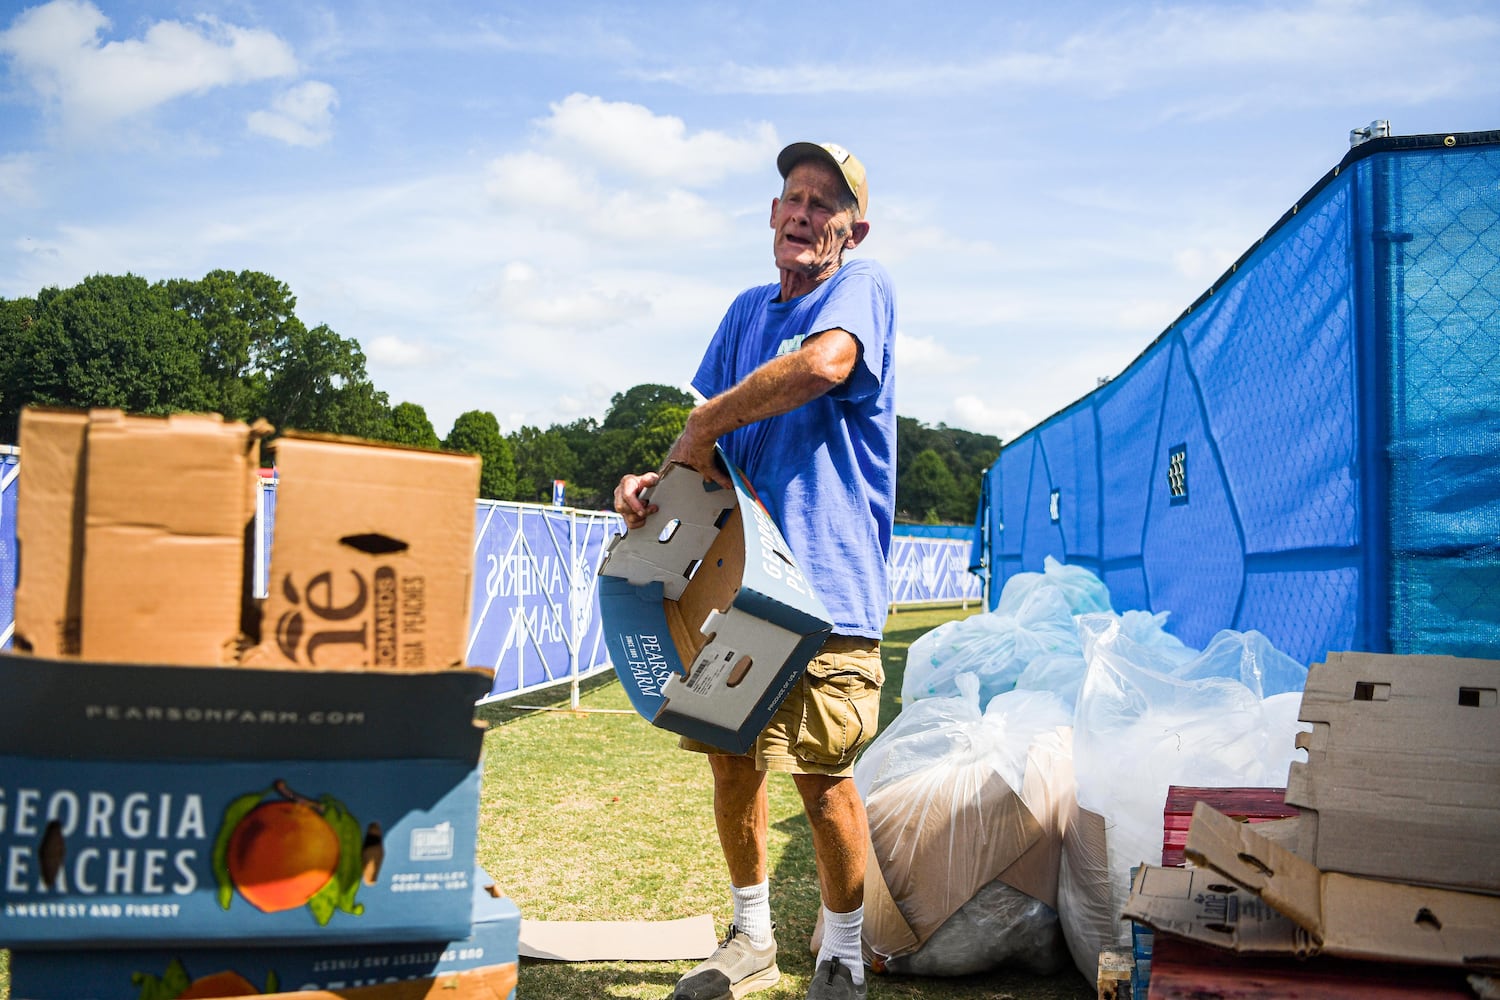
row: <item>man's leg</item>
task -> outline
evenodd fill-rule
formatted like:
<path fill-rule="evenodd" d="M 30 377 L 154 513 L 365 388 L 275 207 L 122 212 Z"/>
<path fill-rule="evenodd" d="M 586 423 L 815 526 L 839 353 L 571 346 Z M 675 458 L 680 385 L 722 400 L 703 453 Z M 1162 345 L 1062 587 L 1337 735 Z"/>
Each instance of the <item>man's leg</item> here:
<path fill-rule="evenodd" d="M 775 961 L 776 949 L 770 917 L 767 869 L 768 800 L 765 775 L 752 758 L 713 754 L 708 755 L 713 776 L 715 823 L 730 876 L 736 914 L 728 935 L 713 956 L 689 972 L 677 984 L 673 1000 L 730 1000 L 772 985 L 780 978 Z"/>
<path fill-rule="evenodd" d="M 823 903 L 834 912 L 848 912 L 862 906 L 868 839 L 868 823 L 864 806 L 852 778 L 810 774 L 795 774 L 793 778 L 800 794 L 810 823 Z"/>
<path fill-rule="evenodd" d="M 793 776 L 809 819 L 818 869 L 823 905 L 823 937 L 815 965 L 815 972 L 808 998 L 864 998 L 864 969 L 861 944 L 865 871 L 869 833 L 865 808 L 852 778 L 805 774 Z"/>
<path fill-rule="evenodd" d="M 768 801 L 765 772 L 758 770 L 752 758 L 714 754 L 708 756 L 713 775 L 715 823 L 732 884 L 741 888 L 758 884 L 767 880 Z"/>

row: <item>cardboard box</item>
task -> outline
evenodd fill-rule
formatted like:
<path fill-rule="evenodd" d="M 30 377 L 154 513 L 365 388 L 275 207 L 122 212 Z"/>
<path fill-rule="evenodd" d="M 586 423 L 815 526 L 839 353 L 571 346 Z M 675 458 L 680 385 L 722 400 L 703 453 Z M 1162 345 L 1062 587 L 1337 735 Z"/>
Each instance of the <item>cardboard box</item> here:
<path fill-rule="evenodd" d="M 86 484 L 82 614 L 80 656 L 129 663 L 226 664 L 235 662 L 253 621 L 248 587 L 260 430 L 210 414 L 177 414 L 167 417 L 127 416 L 118 410 L 93 410 L 89 417 L 84 478 Z"/>
<path fill-rule="evenodd" d="M 276 518 L 270 563 L 270 581 L 259 645 L 244 656 L 246 664 L 310 669 L 419 671 L 464 665 L 468 639 L 476 502 L 481 464 L 479 457 L 316 435 L 288 434 L 274 443 L 278 476 Z"/>
<path fill-rule="evenodd" d="M 456 972 L 508 965 L 513 988 L 518 960 L 519 912 L 512 900 L 502 895 L 482 868 L 475 872 L 471 933 L 460 940 L 262 949 L 224 948 L 64 951 L 14 951 L 11 958 L 11 995 L 14 1000 L 138 1000 L 152 988 L 174 997 L 196 983 L 200 994 L 211 983 L 252 994 L 347 989 L 446 976 Z"/>
<path fill-rule="evenodd" d="M 26 457 L 26 476 L 18 482 L 16 529 L 19 552 L 25 558 L 15 591 L 14 648 L 46 657 L 78 655 L 80 644 L 84 519 L 84 447 L 89 418 L 85 412 L 27 407 L 20 413 L 19 440 Z"/>
<path fill-rule="evenodd" d="M 1500 661 L 1434 656 L 1334 653 L 1309 668 L 1299 719 L 1312 724 L 1312 732 L 1299 734 L 1297 745 L 1307 750 L 1307 761 L 1291 764 L 1285 801 L 1302 809 L 1297 852 L 1325 871 L 1500 893 L 1500 665 Z"/>
<path fill-rule="evenodd" d="M 1454 966 L 1477 970 L 1500 970 L 1500 897 L 1323 872 L 1310 862 L 1201 802 L 1196 805 L 1186 855 L 1199 868 L 1140 868 L 1122 915 L 1149 924 L 1154 930 L 1244 953 L 1303 955 L 1325 954 L 1373 961 Z"/>
<path fill-rule="evenodd" d="M 21 416 L 21 445 L 27 457 L 18 497 L 17 530 L 22 555 L 17 597 L 17 649 L 45 656 L 79 655 L 119 662 L 212 664 L 233 662 L 253 621 L 244 587 L 250 568 L 247 541 L 254 515 L 255 449 L 261 431 L 214 415 L 182 414 L 165 417 L 131 417 L 118 410 L 62 411 L 27 408 Z"/>
<path fill-rule="evenodd" d="M 600 614 L 611 661 L 636 710 L 653 724 L 738 754 L 749 748 L 831 631 L 831 618 L 800 569 L 781 534 L 739 470 L 726 462 L 734 489 L 722 489 L 688 466 L 672 465 L 647 495 L 660 509 L 641 526 L 611 540 L 598 576 Z"/>
<path fill-rule="evenodd" d="M 0 880 L 0 946 L 50 948 L 205 945 L 213 942 L 268 946 L 464 938 L 469 933 L 483 730 L 474 720 L 475 704 L 492 682 L 487 670 L 451 670 L 426 674 L 284 671 L 105 664 L 0 655 Z"/>

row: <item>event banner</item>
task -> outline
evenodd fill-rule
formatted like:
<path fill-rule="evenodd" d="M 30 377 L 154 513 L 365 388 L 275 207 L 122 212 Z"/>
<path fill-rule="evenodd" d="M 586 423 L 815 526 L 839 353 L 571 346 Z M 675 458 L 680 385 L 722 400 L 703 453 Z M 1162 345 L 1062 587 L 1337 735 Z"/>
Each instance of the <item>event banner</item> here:
<path fill-rule="evenodd" d="M 890 561 L 890 603 L 896 606 L 911 604 L 980 601 L 983 596 L 981 579 L 969 572 L 971 542 L 964 540 L 897 535 L 892 538 L 892 551 Z"/>
<path fill-rule="evenodd" d="M 601 632 L 594 581 L 608 539 L 622 530 L 622 521 L 614 514 L 481 500 L 476 509 L 475 563 L 468 664 L 496 669 L 490 700 L 580 677 L 611 667 Z"/>

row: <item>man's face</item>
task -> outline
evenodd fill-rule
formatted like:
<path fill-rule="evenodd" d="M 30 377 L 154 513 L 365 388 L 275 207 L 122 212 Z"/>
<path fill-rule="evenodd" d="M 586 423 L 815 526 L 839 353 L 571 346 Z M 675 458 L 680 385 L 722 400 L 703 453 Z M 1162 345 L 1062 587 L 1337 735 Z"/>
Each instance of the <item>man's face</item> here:
<path fill-rule="evenodd" d="M 838 208 L 842 203 L 840 195 L 846 191 L 842 178 L 832 166 L 808 159 L 794 166 L 785 179 L 782 197 L 773 200 L 770 224 L 774 232 L 773 250 L 777 267 L 809 277 L 825 276 L 837 268 L 843 250 L 859 242 L 854 236 L 855 223 L 852 210 Z"/>

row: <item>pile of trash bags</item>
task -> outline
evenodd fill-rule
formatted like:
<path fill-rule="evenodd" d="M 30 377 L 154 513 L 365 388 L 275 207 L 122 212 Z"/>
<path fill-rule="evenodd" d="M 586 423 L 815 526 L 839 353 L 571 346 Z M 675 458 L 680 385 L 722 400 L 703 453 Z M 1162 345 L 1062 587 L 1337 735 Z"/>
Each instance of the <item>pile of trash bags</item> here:
<path fill-rule="evenodd" d="M 1165 630 L 1170 612 L 1112 611 L 1107 589 L 1097 575 L 1047 558 L 1042 573 L 1019 573 L 1008 579 L 995 610 L 938 626 L 911 644 L 902 685 L 903 709 L 856 763 L 854 779 L 866 802 L 879 880 L 867 877 L 865 951 L 876 970 L 925 975 L 967 975 L 1005 966 L 1045 974 L 1064 969 L 1069 958 L 1093 982 L 1100 950 L 1129 943 L 1129 924 L 1120 919 L 1135 865 L 1160 862 L 1164 808 L 1168 786 L 1284 786 L 1294 756 L 1298 710 L 1308 671 L 1256 632 L 1222 631 L 1202 650 L 1191 649 Z"/>

